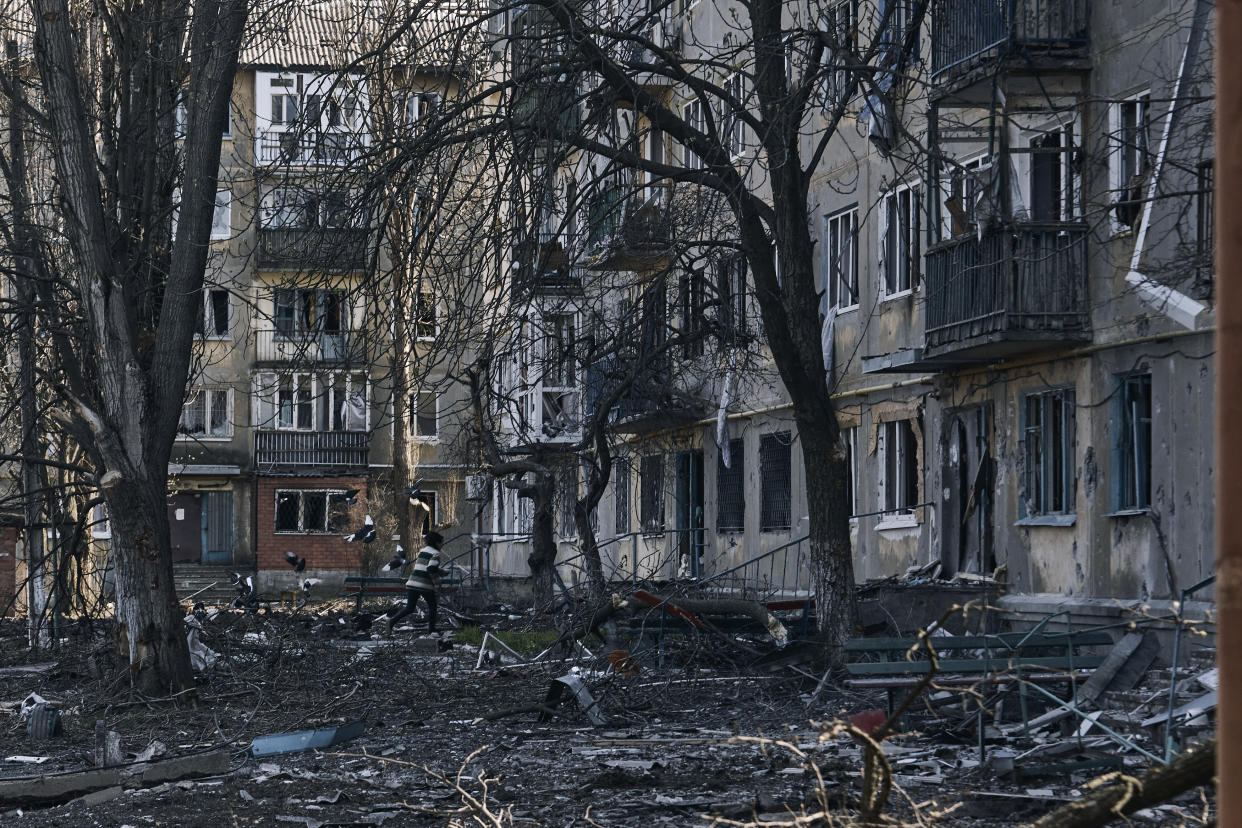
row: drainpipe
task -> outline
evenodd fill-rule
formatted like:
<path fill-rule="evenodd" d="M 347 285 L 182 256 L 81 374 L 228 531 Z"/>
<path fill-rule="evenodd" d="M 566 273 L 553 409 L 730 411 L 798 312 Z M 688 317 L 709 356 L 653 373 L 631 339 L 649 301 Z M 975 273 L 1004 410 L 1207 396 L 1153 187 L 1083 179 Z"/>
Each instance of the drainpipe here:
<path fill-rule="evenodd" d="M 1242 502 L 1242 432 L 1236 425 L 1242 417 L 1242 236 L 1235 232 L 1242 217 L 1242 48 L 1242 0 L 1218 0 L 1216 8 L 1216 162 L 1219 185 L 1215 220 L 1217 315 L 1215 450 L 1215 537 L 1217 572 L 1217 662 L 1220 674 L 1218 721 L 1217 762 L 1218 802 L 1217 825 L 1226 826 L 1242 825 L 1242 786 L 1233 783 L 1242 767 L 1242 511 L 1236 505 Z"/>
<path fill-rule="evenodd" d="M 1126 280 L 1135 289 L 1142 300 L 1178 324 L 1190 330 L 1196 330 L 1206 309 L 1204 304 L 1166 285 L 1161 284 L 1145 276 L 1139 269 L 1150 224 L 1151 214 L 1172 130 L 1175 124 L 1178 106 L 1184 99 L 1190 73 L 1197 60 L 1200 43 L 1205 35 L 1207 18 L 1211 4 L 1202 0 L 1196 0 L 1188 41 L 1184 50 L 1173 95 L 1165 119 L 1165 124 L 1149 181 Z"/>

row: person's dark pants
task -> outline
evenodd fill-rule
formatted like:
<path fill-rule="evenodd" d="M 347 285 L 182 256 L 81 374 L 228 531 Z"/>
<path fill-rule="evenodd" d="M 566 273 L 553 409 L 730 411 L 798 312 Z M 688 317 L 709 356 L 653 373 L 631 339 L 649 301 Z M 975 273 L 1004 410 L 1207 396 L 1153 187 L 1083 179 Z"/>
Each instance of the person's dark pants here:
<path fill-rule="evenodd" d="M 405 607 L 391 618 L 391 628 L 395 628 L 400 621 L 414 612 L 419 598 L 423 598 L 427 604 L 428 632 L 435 631 L 437 616 L 437 598 L 435 590 L 407 587 L 407 601 Z"/>

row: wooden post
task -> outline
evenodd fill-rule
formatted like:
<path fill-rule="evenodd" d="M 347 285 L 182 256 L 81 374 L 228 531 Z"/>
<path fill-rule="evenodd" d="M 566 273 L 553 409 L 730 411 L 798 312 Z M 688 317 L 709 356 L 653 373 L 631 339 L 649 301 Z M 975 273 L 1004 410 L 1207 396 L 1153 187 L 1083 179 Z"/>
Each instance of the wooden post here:
<path fill-rule="evenodd" d="M 1220 679 L 1218 717 L 1217 780 L 1233 780 L 1242 768 L 1242 582 L 1242 484 L 1242 434 L 1236 426 L 1242 411 L 1242 236 L 1236 231 L 1242 216 L 1242 51 L 1236 47 L 1242 40 L 1242 0 L 1219 0 L 1216 5 L 1215 89 L 1217 102 L 1215 131 L 1216 209 L 1214 234 L 1217 305 L 1215 456 L 1216 493 L 1215 536 L 1217 568 L 1217 655 Z M 1227 826 L 1242 824 L 1242 787 L 1232 784 L 1218 785 L 1218 825 Z"/>

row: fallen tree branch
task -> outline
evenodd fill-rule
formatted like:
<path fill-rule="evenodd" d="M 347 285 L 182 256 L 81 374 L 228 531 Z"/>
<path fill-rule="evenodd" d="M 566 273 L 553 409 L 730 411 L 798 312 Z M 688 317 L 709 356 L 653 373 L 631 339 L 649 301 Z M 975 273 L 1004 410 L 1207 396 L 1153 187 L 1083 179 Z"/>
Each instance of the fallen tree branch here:
<path fill-rule="evenodd" d="M 1096 828 L 1131 813 L 1163 803 L 1186 791 L 1211 783 L 1215 772 L 1216 740 L 1213 739 L 1180 755 L 1167 765 L 1154 768 L 1137 778 L 1115 773 L 1101 777 L 1095 782 L 1100 788 L 1084 799 L 1066 804 L 1028 825 L 1024 828 Z"/>

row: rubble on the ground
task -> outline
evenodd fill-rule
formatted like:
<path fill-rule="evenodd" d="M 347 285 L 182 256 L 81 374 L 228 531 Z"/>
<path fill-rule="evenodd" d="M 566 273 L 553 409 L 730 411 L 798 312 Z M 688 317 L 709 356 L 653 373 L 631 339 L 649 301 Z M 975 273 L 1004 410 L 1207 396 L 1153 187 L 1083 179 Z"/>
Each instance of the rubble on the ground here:
<path fill-rule="evenodd" d="M 488 635 L 444 634 L 432 638 L 412 629 L 383 634 L 343 604 L 291 611 L 212 613 L 195 633 L 218 657 L 200 676 L 197 703 L 129 697 L 103 625 L 79 635 L 57 661 L 22 656 L 18 624 L 0 621 L 0 733 L 0 795 L 12 779 L 45 797 L 0 803 L 5 825 L 199 823 L 202 814 L 237 814 L 241 825 L 441 825 L 479 815 L 481 824 L 591 825 L 626 826 L 756 824 L 803 813 L 811 824 L 847 824 L 861 797 L 867 736 L 882 725 L 884 693 L 844 691 L 834 678 L 808 677 L 800 659 L 769 658 L 766 667 L 692 629 L 654 643 L 650 637 L 519 652 Z M 1176 751 L 1213 734 L 1212 711 L 1201 699 L 1215 690 L 1211 649 L 1193 651 L 1172 692 L 1176 724 L 1167 742 L 1171 671 L 1142 665 L 1141 641 L 1124 639 L 1108 669 L 1124 680 L 1080 685 L 1074 713 L 1031 693 L 1024 727 L 1017 691 L 983 689 L 987 757 L 980 762 L 971 695 L 934 689 L 902 718 L 903 729 L 879 742 L 896 786 L 885 813 L 907 823 L 986 827 L 1023 825 L 1089 793 L 1091 780 L 1110 771 L 1139 774 L 1170 746 Z M 1205 824 L 1211 813 L 1211 791 L 1196 791 L 1129 817 L 1136 826 Z M 17 713 L 31 695 L 56 703 L 64 734 L 34 743 Z M 301 738 L 305 733 L 330 735 L 296 752 L 267 753 L 265 737 Z M 502 611 L 489 616 L 494 627 L 526 625 L 530 617 Z M 776 654 L 759 634 L 746 645 Z M 38 670 L 18 670 L 24 660 L 44 665 Z M 147 749 L 117 757 L 125 745 Z"/>

